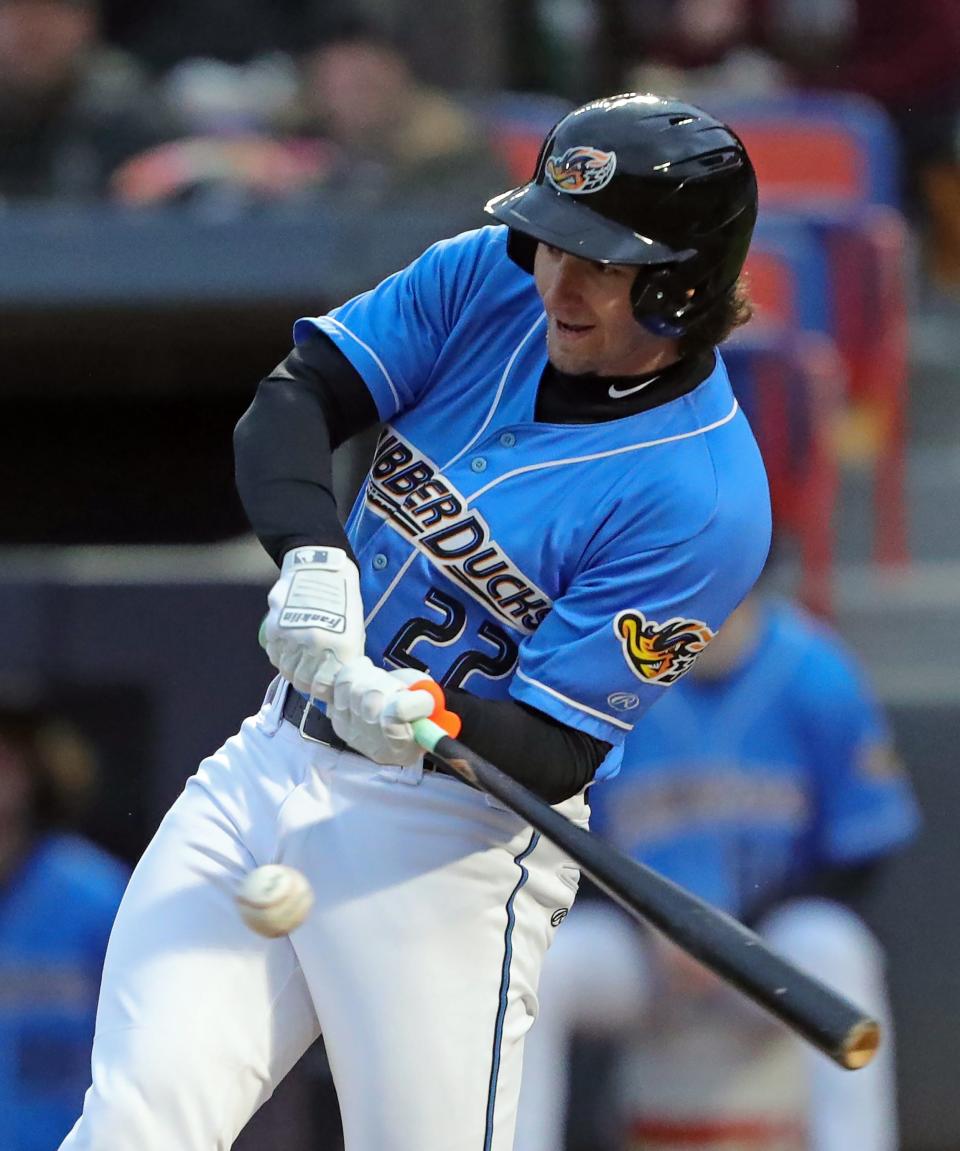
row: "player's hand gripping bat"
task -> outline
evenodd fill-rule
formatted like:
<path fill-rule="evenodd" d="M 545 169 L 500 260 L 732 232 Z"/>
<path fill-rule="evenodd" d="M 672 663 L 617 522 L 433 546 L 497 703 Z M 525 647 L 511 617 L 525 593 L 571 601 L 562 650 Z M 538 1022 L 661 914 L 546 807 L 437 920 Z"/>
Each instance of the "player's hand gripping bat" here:
<path fill-rule="evenodd" d="M 867 1065 L 879 1047 L 879 1024 L 833 990 L 789 963 L 739 922 L 565 818 L 537 796 L 453 737 L 459 730 L 459 722 L 441 727 L 435 720 L 457 719 L 449 713 L 435 710 L 433 717 L 412 723 L 417 744 L 450 767 L 458 776 L 488 792 L 562 849 L 607 894 L 631 914 L 649 921 L 681 948 L 845 1068 L 856 1069 Z M 413 688 L 435 689 L 438 708 L 442 708 L 442 694 L 430 680 Z"/>

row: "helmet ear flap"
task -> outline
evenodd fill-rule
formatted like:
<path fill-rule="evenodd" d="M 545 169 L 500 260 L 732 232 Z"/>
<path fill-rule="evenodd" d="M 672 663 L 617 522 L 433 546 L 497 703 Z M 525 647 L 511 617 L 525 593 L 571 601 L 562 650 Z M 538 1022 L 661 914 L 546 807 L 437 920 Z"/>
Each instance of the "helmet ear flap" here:
<path fill-rule="evenodd" d="M 678 283 L 676 270 L 672 265 L 658 268 L 640 268 L 632 289 L 631 297 L 635 319 L 655 335 L 671 337 L 680 336 L 684 331 L 683 316 L 690 304 L 690 299 Z"/>
<path fill-rule="evenodd" d="M 508 231 L 506 247 L 507 254 L 518 266 L 531 275 L 534 273 L 534 264 L 538 241 L 534 238 L 511 227 Z"/>

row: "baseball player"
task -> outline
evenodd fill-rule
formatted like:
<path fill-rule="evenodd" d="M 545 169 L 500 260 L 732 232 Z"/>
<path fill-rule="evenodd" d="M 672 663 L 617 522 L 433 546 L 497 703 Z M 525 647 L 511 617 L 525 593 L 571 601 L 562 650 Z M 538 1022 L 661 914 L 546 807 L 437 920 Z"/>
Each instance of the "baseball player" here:
<path fill-rule="evenodd" d="M 908 780 L 898 765 L 884 718 L 857 664 L 830 630 L 787 602 L 751 594 L 692 673 L 627 739 L 622 770 L 616 781 L 592 795 L 594 831 L 739 919 L 754 923 L 771 945 L 888 1023 L 882 949 L 865 925 L 842 901 L 859 896 L 884 858 L 912 839 L 919 816 Z M 622 1035 L 627 1050 L 615 1079 L 624 1135 L 616 1145 L 673 1151 L 694 1145 L 714 1151 L 735 1147 L 763 1151 L 894 1151 L 898 1147 L 891 1032 L 872 1065 L 853 1076 L 837 1068 L 657 937 L 642 934 L 606 903 L 578 905 L 545 964 L 541 1018 L 527 1048 L 517 1151 L 554 1151 L 563 1146 L 564 1071 L 571 1034 Z"/>
<path fill-rule="evenodd" d="M 532 181 L 488 203 L 495 224 L 436 244 L 401 272 L 325 316 L 296 322 L 293 351 L 263 383 L 237 430 L 237 483 L 254 530 L 280 567 L 260 639 L 279 674 L 260 709 L 188 782 L 135 871 L 109 945 L 85 1112 L 63 1146 L 71 1151 L 205 1151 L 226 1146 L 318 1034 L 324 1034 L 350 1151 L 507 1151 L 513 1140 L 523 1040 L 536 1015 L 539 963 L 579 883 L 570 861 L 518 817 L 421 756 L 410 722 L 433 712 L 433 696 L 410 685 L 427 677 L 442 685 L 466 741 L 585 827 L 585 785 L 616 774 L 623 740 L 647 708 L 684 674 L 755 580 L 769 548 L 769 502 L 762 462 L 714 346 L 747 314 L 737 283 L 757 212 L 756 179 L 740 141 L 703 110 L 646 94 L 597 100 L 563 118 L 546 139 Z M 311 881 L 316 904 L 303 926 L 279 942 L 252 935 L 238 917 L 231 891 L 250 869 L 272 861 L 295 867 Z M 331 499 L 331 449 L 379 420 L 385 425 L 365 484 L 344 530 Z"/>

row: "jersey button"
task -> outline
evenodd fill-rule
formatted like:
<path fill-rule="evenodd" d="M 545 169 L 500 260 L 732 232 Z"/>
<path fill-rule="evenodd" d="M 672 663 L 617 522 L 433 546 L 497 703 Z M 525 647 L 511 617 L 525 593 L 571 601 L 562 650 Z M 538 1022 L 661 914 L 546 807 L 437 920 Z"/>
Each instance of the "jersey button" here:
<path fill-rule="evenodd" d="M 515 446 L 516 442 L 516 437 L 514 433 L 508 431 L 501 434 L 499 441 L 502 446 L 509 448 Z"/>
<path fill-rule="evenodd" d="M 373 557 L 372 564 L 375 570 L 382 571 L 388 566 L 388 560 L 385 554 L 379 553 Z"/>
<path fill-rule="evenodd" d="M 476 457 L 471 462 L 471 470 L 476 473 L 480 473 L 486 470 L 487 464 L 486 458 L 481 457 Z"/>

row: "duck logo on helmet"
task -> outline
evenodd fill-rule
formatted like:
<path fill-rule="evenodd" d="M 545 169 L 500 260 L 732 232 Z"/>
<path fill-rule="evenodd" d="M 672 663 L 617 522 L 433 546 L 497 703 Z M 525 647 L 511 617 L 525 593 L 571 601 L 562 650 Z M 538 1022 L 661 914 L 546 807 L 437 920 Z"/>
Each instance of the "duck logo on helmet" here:
<path fill-rule="evenodd" d="M 597 192 L 607 185 L 615 174 L 617 159 L 615 152 L 608 152 L 586 146 L 569 147 L 561 156 L 550 156 L 545 165 L 545 174 L 548 181 L 556 190 L 577 195 Z"/>

